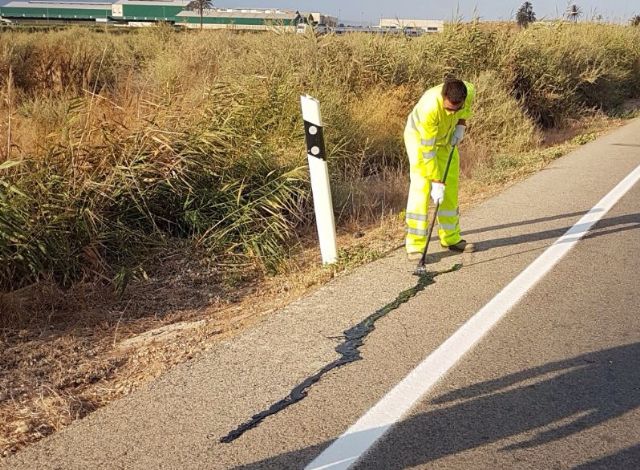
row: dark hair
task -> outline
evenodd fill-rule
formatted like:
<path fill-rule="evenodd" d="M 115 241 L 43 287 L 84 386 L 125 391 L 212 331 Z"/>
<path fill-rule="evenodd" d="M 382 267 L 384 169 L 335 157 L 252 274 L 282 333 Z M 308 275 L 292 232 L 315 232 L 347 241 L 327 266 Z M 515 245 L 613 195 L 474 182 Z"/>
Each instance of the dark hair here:
<path fill-rule="evenodd" d="M 461 103 L 466 100 L 467 94 L 467 88 L 464 82 L 461 80 L 453 78 L 447 78 L 444 83 L 442 91 L 442 95 L 448 99 L 451 103 L 456 104 Z"/>

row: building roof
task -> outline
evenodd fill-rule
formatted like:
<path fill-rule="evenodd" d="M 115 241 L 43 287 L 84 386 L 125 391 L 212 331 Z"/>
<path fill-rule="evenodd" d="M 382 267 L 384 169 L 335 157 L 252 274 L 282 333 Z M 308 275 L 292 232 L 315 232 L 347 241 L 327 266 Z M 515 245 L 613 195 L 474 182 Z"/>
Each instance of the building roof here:
<path fill-rule="evenodd" d="M 217 18 L 248 18 L 271 19 L 275 20 L 282 19 L 292 19 L 297 16 L 297 12 L 289 10 L 265 9 L 203 9 L 203 16 Z M 186 10 L 179 13 L 177 16 L 191 16 L 195 15 L 199 16 L 199 12 Z"/>
<path fill-rule="evenodd" d="M 156 6 L 175 6 L 186 7 L 192 1 L 188 0 L 118 0 L 112 4 L 127 5 L 133 5 Z"/>
<path fill-rule="evenodd" d="M 441 20 L 423 19 L 412 19 L 390 18 L 381 18 L 379 23 L 381 27 L 384 26 L 392 26 L 401 27 L 405 26 L 414 27 L 443 27 L 445 22 Z"/>
<path fill-rule="evenodd" d="M 2 7 L 19 8 L 39 8 L 62 9 L 111 9 L 111 2 L 97 2 L 93 3 L 81 2 L 54 2 L 35 0 L 30 1 L 12 1 L 2 6 Z"/>

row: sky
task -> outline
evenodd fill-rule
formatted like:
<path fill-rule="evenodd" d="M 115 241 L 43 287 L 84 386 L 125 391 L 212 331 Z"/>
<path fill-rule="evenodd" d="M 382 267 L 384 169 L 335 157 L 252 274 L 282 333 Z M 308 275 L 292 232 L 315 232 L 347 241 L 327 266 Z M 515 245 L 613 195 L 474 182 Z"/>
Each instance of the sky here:
<path fill-rule="evenodd" d="M 515 12 L 523 2 L 519 0 L 463 0 L 448 2 L 440 0 L 404 0 L 382 1 L 358 0 L 214 0 L 214 5 L 219 7 L 234 8 L 248 7 L 263 8 L 267 7 L 308 11 L 317 11 L 339 17 L 342 22 L 372 23 L 377 24 L 380 17 L 391 18 L 410 18 L 450 20 L 461 15 L 465 20 L 479 15 L 481 19 L 491 20 L 512 19 Z M 574 0 L 580 6 L 587 18 L 600 14 L 609 21 L 626 22 L 632 16 L 640 13 L 640 0 Z M 567 0 L 530 0 L 539 19 L 544 17 L 555 18 L 562 15 L 567 5 Z"/>

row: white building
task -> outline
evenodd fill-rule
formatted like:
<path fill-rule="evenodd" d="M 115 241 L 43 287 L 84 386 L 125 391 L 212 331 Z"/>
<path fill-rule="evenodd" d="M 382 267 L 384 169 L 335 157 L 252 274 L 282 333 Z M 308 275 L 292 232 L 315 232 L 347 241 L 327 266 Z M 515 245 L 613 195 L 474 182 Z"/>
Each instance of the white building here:
<path fill-rule="evenodd" d="M 444 30 L 444 21 L 440 20 L 409 19 L 408 19 L 390 18 L 392 19 L 380 19 L 379 28 L 402 29 L 409 28 L 420 29 L 428 33 L 442 33 Z"/>
<path fill-rule="evenodd" d="M 309 19 L 312 23 L 317 24 L 323 24 L 329 27 L 336 27 L 338 19 L 335 17 L 318 12 L 311 12 L 307 13 L 301 13 L 305 18 Z"/>

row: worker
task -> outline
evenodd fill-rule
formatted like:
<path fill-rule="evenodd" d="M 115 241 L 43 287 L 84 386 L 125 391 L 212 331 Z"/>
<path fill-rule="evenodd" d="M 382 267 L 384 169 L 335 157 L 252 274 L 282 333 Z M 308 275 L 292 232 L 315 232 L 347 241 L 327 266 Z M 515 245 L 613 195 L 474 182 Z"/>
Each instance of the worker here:
<path fill-rule="evenodd" d="M 459 222 L 458 193 L 459 169 L 459 158 L 458 145 L 463 141 L 467 121 L 472 115 L 471 107 L 475 96 L 475 88 L 471 83 L 450 77 L 442 84 L 427 90 L 409 115 L 404 134 L 405 143 L 410 165 L 410 186 L 406 214 L 407 229 L 406 242 L 406 250 L 410 260 L 419 260 L 427 242 L 428 226 L 428 212 L 429 196 L 434 203 L 440 203 L 437 216 L 439 226 L 438 235 L 442 246 L 457 252 L 474 251 L 474 246 L 462 238 Z M 443 181 L 446 164 L 452 148 L 455 148 L 446 181 Z"/>

